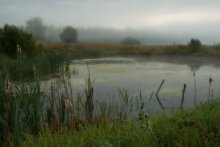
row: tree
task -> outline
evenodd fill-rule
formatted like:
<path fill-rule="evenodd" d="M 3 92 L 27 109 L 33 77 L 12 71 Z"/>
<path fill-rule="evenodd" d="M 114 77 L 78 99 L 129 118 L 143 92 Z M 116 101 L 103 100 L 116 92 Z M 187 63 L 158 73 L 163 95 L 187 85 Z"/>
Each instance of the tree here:
<path fill-rule="evenodd" d="M 121 41 L 121 44 L 128 45 L 139 45 L 140 43 L 141 42 L 136 39 L 129 37 L 126 38 Z"/>
<path fill-rule="evenodd" d="M 68 27 L 64 28 L 63 32 L 60 34 L 60 38 L 63 42 L 68 43 L 76 43 L 77 41 L 78 33 L 76 29 L 70 26 L 66 26 Z"/>
<path fill-rule="evenodd" d="M 45 26 L 43 22 L 42 18 L 38 17 L 35 17 L 31 19 L 26 22 L 26 26 L 25 29 L 27 32 L 32 34 L 35 39 L 43 41 L 44 39 L 45 41 Z"/>
<path fill-rule="evenodd" d="M 18 54 L 19 53 L 23 52 L 28 53 L 28 54 L 33 52 L 33 51 L 36 47 L 35 43 L 32 37 L 32 35 L 26 32 L 21 28 L 17 28 L 16 26 L 5 25 L 2 30 L 1 28 L 0 31 L 0 52 L 4 53 L 10 56 L 13 56 Z"/>
<path fill-rule="evenodd" d="M 189 49 L 193 52 L 194 52 L 198 51 L 201 47 L 202 46 L 200 40 L 198 39 L 192 38 L 188 44 Z"/>

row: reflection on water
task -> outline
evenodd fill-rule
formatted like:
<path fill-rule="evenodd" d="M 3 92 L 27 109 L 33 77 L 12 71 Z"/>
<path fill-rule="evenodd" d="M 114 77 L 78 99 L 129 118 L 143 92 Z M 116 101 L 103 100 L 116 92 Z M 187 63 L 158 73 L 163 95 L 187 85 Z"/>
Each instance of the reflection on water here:
<path fill-rule="evenodd" d="M 84 94 L 85 82 L 85 78 L 88 74 L 87 63 L 89 66 L 91 78 L 95 80 L 94 87 L 94 98 L 97 100 L 104 100 L 109 97 L 117 101 L 118 93 L 118 89 L 126 89 L 131 97 L 138 97 L 141 90 L 143 97 L 147 102 L 153 90 L 155 92 L 164 78 L 165 82 L 159 94 L 160 99 L 166 108 L 179 107 L 184 83 L 186 84 L 186 89 L 184 107 L 189 107 L 193 106 L 195 94 L 193 72 L 195 71 L 196 75 L 197 93 L 197 103 L 207 100 L 209 89 L 209 79 L 211 76 L 214 80 L 212 87 L 214 97 L 218 97 L 220 94 L 218 89 L 220 86 L 220 81 L 219 70 L 220 61 L 216 59 L 188 57 L 178 57 L 168 58 L 164 57 L 156 58 L 122 58 L 119 57 L 115 58 L 105 58 L 81 60 L 74 60 L 70 66 L 70 69 L 77 68 L 79 74 L 73 75 L 71 80 L 74 91 Z M 160 108 L 154 94 L 151 102 L 147 109 L 150 110 L 155 111 Z"/>

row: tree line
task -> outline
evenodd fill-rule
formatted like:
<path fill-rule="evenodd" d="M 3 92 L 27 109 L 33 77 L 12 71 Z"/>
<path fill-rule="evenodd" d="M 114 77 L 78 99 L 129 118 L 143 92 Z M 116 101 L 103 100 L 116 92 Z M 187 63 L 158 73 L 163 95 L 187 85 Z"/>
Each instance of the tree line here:
<path fill-rule="evenodd" d="M 23 52 L 28 53 L 26 54 L 31 54 L 36 51 L 37 47 L 35 43 L 37 39 L 37 41 L 43 41 L 41 42 L 47 41 L 46 38 L 47 34 L 46 29 L 48 26 L 44 25 L 43 21 L 40 17 L 36 17 L 27 21 L 25 27 L 18 27 L 11 25 L 6 25 L 2 28 L 0 28 L 0 53 L 2 53 L 6 54 L 10 56 L 15 56 L 20 53 Z M 77 43 L 78 39 L 78 30 L 71 26 L 66 26 L 59 34 L 60 40 L 65 43 Z M 191 52 L 195 52 L 199 50 L 200 49 L 202 45 L 199 39 L 193 38 L 192 38 L 188 44 L 188 48 L 189 48 Z M 131 45 L 140 45 L 141 43 L 139 40 L 132 37 L 127 37 L 120 42 L 120 44 Z"/>
<path fill-rule="evenodd" d="M 42 18 L 38 17 L 34 17 L 26 22 L 25 30 L 29 33 L 31 33 L 36 40 L 43 41 L 48 41 L 48 40 L 52 35 L 56 35 L 54 34 L 50 34 L 52 31 L 56 32 L 55 28 L 47 26 L 44 24 Z M 77 42 L 78 34 L 77 30 L 74 27 L 70 26 L 66 26 L 62 31 L 63 32 L 59 32 L 59 36 L 61 41 L 65 43 L 75 43 Z M 50 29 L 48 28 L 53 29 L 48 32 L 46 31 Z"/>

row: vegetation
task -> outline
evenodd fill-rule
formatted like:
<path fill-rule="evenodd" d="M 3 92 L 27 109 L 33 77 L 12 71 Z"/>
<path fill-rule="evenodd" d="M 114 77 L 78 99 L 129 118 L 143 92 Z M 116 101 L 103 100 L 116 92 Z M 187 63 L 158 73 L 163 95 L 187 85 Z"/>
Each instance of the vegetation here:
<path fill-rule="evenodd" d="M 204 104 L 194 109 L 181 112 L 177 112 L 174 114 L 163 114 L 160 116 L 145 118 L 142 122 L 141 120 L 133 121 L 130 120 L 119 123 L 115 123 L 111 121 L 103 119 L 99 121 L 96 125 L 89 125 L 83 128 L 78 131 L 74 130 L 62 130 L 59 132 L 54 134 L 48 130 L 44 130 L 38 138 L 29 137 L 26 141 L 21 144 L 21 146 L 88 146 L 156 146 L 218 146 L 220 142 L 220 128 L 219 121 L 220 115 L 219 113 L 220 109 L 220 105 L 219 100 L 212 105 Z"/>
<path fill-rule="evenodd" d="M 1 145 L 8 146 L 8 145 L 33 146 L 71 146 L 75 145 L 80 146 L 166 146 L 186 146 L 191 145 L 208 146 L 212 145 L 214 146 L 220 143 L 219 136 L 220 132 L 219 119 L 220 117 L 218 112 L 220 107 L 220 102 L 218 101 L 200 106 L 195 109 L 178 112 L 174 114 L 163 114 L 160 116 L 150 116 L 143 111 L 144 103 L 149 99 L 143 99 L 141 95 L 137 100 L 136 106 L 132 104 L 133 98 L 129 97 L 128 93 L 124 90 L 119 90 L 118 102 L 109 103 L 105 101 L 93 101 L 93 83 L 89 75 L 86 79 L 87 86 L 85 90 L 85 97 L 78 95 L 76 98 L 73 94 L 72 88 L 70 80 L 72 71 L 64 63 L 64 67 L 59 67 L 59 75 L 56 82 L 48 86 L 49 88 L 45 91 L 40 87 L 39 78 L 40 68 L 35 68 L 31 82 L 24 82 L 16 83 L 11 80 L 6 70 L 1 70 L 0 75 L 0 129 L 1 133 L 0 140 Z M 136 113 L 136 118 L 129 117 L 131 113 Z M 98 110 L 99 113 L 94 114 L 93 110 Z M 38 58 L 40 62 L 43 58 Z M 17 71 L 18 76 L 20 71 Z"/>
<path fill-rule="evenodd" d="M 118 101 L 110 103 L 103 101 L 94 101 L 93 95 L 94 91 L 93 86 L 93 82 L 89 74 L 86 80 L 85 98 L 79 94 L 75 95 L 70 81 L 73 71 L 70 71 L 68 64 L 71 58 L 75 58 L 107 56 L 121 55 L 125 56 L 132 55 L 145 56 L 154 55 L 187 55 L 191 54 L 196 55 L 220 55 L 216 47 L 205 46 L 198 45 L 198 41 L 191 41 L 190 45 L 186 46 L 182 45 L 160 46 L 120 45 L 98 44 L 59 44 L 47 44 L 41 43 L 42 49 L 38 48 L 32 38 L 31 35 L 16 27 L 6 25 L 0 32 L 1 45 L 0 48 L 0 113 L 0 146 L 71 146 L 75 145 L 80 146 L 198 146 L 215 146 L 220 143 L 219 136 L 220 132 L 219 119 L 220 117 L 218 112 L 220 107 L 220 101 L 209 104 L 205 104 L 196 108 L 196 109 L 178 112 L 174 114 L 163 114 L 160 116 L 150 116 L 144 113 L 145 101 L 150 99 L 142 99 L 141 94 L 137 101 L 136 105 L 131 101 L 135 101 L 128 94 L 126 90 L 119 90 Z M 43 76 L 57 72 L 56 78 L 56 82 L 51 84 L 45 89 L 41 88 L 40 80 Z M 191 52 L 191 46 L 197 47 L 199 46 L 199 50 Z M 131 113 L 135 114 L 136 118 L 131 118 Z M 35 52 L 36 48 L 39 51 Z"/>
<path fill-rule="evenodd" d="M 220 50 L 218 50 L 216 46 L 204 46 L 206 45 L 201 46 L 199 50 L 195 52 L 192 52 L 188 45 L 177 45 L 157 46 L 135 45 L 125 45 L 119 44 L 121 45 L 113 44 L 89 44 L 85 43 L 69 44 L 50 44 L 46 43 L 48 44 L 42 44 L 42 48 L 47 49 L 55 50 L 59 50 L 61 52 L 68 52 L 68 53 L 71 57 L 75 59 L 82 58 L 106 57 L 115 56 L 146 56 L 175 56 L 188 56 L 186 55 L 193 56 L 204 56 L 219 57 L 220 55 Z"/>
<path fill-rule="evenodd" d="M 18 62 L 14 68 L 12 68 L 13 72 L 12 75 L 9 71 L 10 67 L 6 67 L 1 68 L 0 73 L 0 133 L 1 131 L 0 140 L 0 144 L 1 146 L 6 143 L 8 144 L 12 143 L 16 145 L 26 138 L 26 135 L 37 135 L 41 131 L 43 122 L 46 118 L 45 114 L 46 112 L 45 108 L 46 98 L 43 94 L 39 83 L 40 75 L 45 74 L 45 72 L 52 72 L 53 70 L 57 70 L 62 69 L 60 62 L 62 61 L 62 65 L 64 61 L 61 60 L 55 56 L 48 53 L 44 53 L 34 58 L 35 60 L 29 58 L 25 56 L 20 57 Z M 20 82 L 19 83 L 12 81 L 15 79 Z"/>
<path fill-rule="evenodd" d="M 66 26 L 68 27 L 64 28 L 63 32 L 60 34 L 60 38 L 63 42 L 68 43 L 76 43 L 77 41 L 78 34 L 76 29 L 70 26 Z"/>
<path fill-rule="evenodd" d="M 136 39 L 129 37 L 126 38 L 121 41 L 121 44 L 130 45 L 140 45 L 140 41 L 139 41 Z"/>
<path fill-rule="evenodd" d="M 35 39 L 37 40 L 41 40 L 41 41 L 45 40 L 45 33 L 46 27 L 43 22 L 42 18 L 38 17 L 35 17 L 31 19 L 26 22 L 26 26 L 25 29 L 28 33 L 32 34 Z"/>
<path fill-rule="evenodd" d="M 33 40 L 31 35 L 27 33 L 22 29 L 16 27 L 14 26 L 6 25 L 2 28 L 4 29 L 0 29 L 0 53 L 3 53 L 9 56 L 14 57 L 18 54 L 22 52 L 29 54 L 33 53 L 36 49 L 36 46 L 34 40 Z"/>
<path fill-rule="evenodd" d="M 40 46 L 36 44 L 31 35 L 23 30 L 22 28 L 18 28 L 14 26 L 6 25 L 0 30 L 0 71 L 3 71 L 7 73 L 8 78 L 10 78 L 10 80 L 21 81 L 19 80 L 29 81 L 33 79 L 34 77 L 34 71 L 37 67 L 39 73 L 38 74 L 39 77 L 55 72 L 57 72 L 62 65 L 63 67 L 64 61 L 68 63 L 70 59 L 68 56 L 65 52 L 60 52 L 56 50 L 50 50 L 46 49 L 42 50 Z"/>
<path fill-rule="evenodd" d="M 192 38 L 190 41 L 190 44 L 189 42 L 188 46 L 191 52 L 195 52 L 199 51 L 199 50 L 201 47 L 202 46 L 200 41 L 201 40 Z"/>

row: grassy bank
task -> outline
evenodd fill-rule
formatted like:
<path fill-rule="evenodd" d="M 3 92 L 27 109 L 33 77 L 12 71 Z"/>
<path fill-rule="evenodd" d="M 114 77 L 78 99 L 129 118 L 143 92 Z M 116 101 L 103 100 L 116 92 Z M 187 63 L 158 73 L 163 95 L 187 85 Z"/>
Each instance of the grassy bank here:
<path fill-rule="evenodd" d="M 173 114 L 164 114 L 160 116 L 146 118 L 142 120 L 138 120 L 132 121 L 130 120 L 118 123 L 115 123 L 111 121 L 102 119 L 97 124 L 89 125 L 80 129 L 79 131 L 73 130 L 62 130 L 54 134 L 50 131 L 46 129 L 41 133 L 39 137 L 35 138 L 30 136 L 26 141 L 21 144 L 21 146 L 89 146 L 218 146 L 220 143 L 220 126 L 219 122 L 220 116 L 220 102 L 216 101 L 213 105 L 205 104 L 201 105 L 194 109 L 183 111 L 185 112 L 177 112 Z"/>

